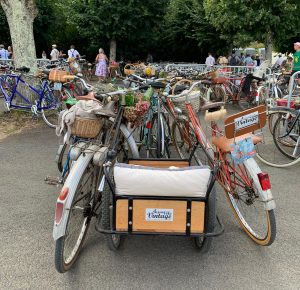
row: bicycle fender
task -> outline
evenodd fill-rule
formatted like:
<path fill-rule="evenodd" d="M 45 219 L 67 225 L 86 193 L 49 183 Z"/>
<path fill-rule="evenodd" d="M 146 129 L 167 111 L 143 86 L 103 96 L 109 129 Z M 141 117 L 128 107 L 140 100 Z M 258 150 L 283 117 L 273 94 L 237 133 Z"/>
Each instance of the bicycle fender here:
<path fill-rule="evenodd" d="M 53 237 L 55 241 L 61 237 L 65 235 L 66 228 L 69 214 L 71 205 L 79 182 L 82 175 L 87 166 L 93 157 L 95 152 L 101 148 L 96 145 L 90 145 L 79 157 L 72 167 L 71 171 L 68 176 L 60 193 L 68 189 L 67 197 L 62 201 L 59 196 L 56 203 L 56 210 L 53 231 Z M 62 209 L 61 217 L 58 219 L 57 214 L 58 216 L 58 208 Z"/>
<path fill-rule="evenodd" d="M 121 124 L 120 129 L 122 132 L 124 136 L 127 140 L 128 145 L 129 145 L 132 152 L 132 153 L 134 159 L 138 159 L 139 157 L 139 153 L 138 148 L 134 139 L 133 135 L 124 124 Z"/>
<path fill-rule="evenodd" d="M 276 205 L 272 195 L 272 193 L 270 189 L 266 190 L 262 190 L 258 177 L 258 174 L 262 172 L 256 161 L 252 158 L 245 160 L 243 163 L 252 177 L 257 189 L 261 199 L 264 202 L 264 206 L 266 210 L 271 210 L 276 208 Z"/>

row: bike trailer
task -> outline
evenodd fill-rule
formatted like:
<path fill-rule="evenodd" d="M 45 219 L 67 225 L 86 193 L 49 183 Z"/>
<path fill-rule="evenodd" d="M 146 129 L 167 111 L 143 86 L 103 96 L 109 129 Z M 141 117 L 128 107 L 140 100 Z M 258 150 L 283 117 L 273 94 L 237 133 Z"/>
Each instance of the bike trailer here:
<path fill-rule="evenodd" d="M 140 160 L 130 160 L 128 164 L 118 163 L 113 167 L 113 179 L 108 177 L 108 171 L 105 175 L 109 180 L 113 194 L 113 207 L 112 216 L 113 225 L 110 231 L 98 228 L 99 232 L 110 234 L 153 234 L 195 236 L 215 236 L 223 233 L 223 225 L 218 232 L 214 232 L 215 217 L 213 221 L 208 220 L 212 215 L 208 213 L 212 210 L 215 216 L 215 202 L 210 203 L 210 196 L 214 190 L 215 174 L 208 166 L 190 166 L 189 161 L 185 160 L 174 160 L 152 159 Z M 208 227 L 209 223 L 214 227 Z"/>

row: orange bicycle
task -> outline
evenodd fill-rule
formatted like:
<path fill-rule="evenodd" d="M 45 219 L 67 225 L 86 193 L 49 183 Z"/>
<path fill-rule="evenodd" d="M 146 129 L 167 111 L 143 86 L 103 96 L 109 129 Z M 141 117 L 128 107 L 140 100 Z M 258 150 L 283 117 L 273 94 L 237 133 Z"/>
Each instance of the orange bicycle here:
<path fill-rule="evenodd" d="M 194 83 L 189 89 L 178 95 L 168 97 L 173 100 L 185 96 L 185 114 L 180 114 L 180 109 L 176 109 L 177 116 L 172 125 L 172 131 L 173 143 L 180 157 L 184 159 L 194 160 L 198 165 L 210 165 L 211 168 L 216 163 L 219 168 L 217 175 L 217 180 L 225 192 L 231 207 L 241 227 L 253 241 L 260 245 L 267 246 L 272 244 L 276 236 L 276 226 L 274 210 L 275 208 L 275 202 L 272 195 L 270 182 L 268 174 L 261 170 L 253 157 L 255 145 L 263 139 L 251 133 L 260 129 L 266 124 L 266 108 L 263 106 L 252 108 L 228 117 L 224 120 L 225 126 L 225 137 L 216 122 L 224 118 L 226 111 L 224 108 L 224 102 L 210 103 L 202 107 L 206 116 L 205 120 L 210 126 L 212 132 L 210 141 L 204 131 L 194 111 L 189 98 L 189 94 L 202 82 L 200 81 Z M 211 158 L 212 162 L 207 157 L 207 153 Z M 252 149 L 247 151 L 245 148 Z"/>

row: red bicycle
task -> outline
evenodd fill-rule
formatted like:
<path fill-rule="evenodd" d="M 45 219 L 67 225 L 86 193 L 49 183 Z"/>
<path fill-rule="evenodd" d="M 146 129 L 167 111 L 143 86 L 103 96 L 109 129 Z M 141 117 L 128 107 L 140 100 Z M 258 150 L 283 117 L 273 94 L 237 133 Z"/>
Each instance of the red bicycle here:
<path fill-rule="evenodd" d="M 195 113 L 189 99 L 189 95 L 202 81 L 194 83 L 187 91 L 175 96 L 169 96 L 170 99 L 186 97 L 185 102 L 186 110 L 187 114 L 179 114 L 174 121 L 172 127 L 173 144 L 181 158 L 193 160 L 200 165 L 209 165 L 212 169 L 214 164 L 218 164 L 219 168 L 217 179 L 219 183 L 224 190 L 229 201 L 236 218 L 243 229 L 252 240 L 260 245 L 267 246 L 272 244 L 275 239 L 276 233 L 276 226 L 274 210 L 275 205 L 270 188 L 271 188 L 268 174 L 261 171 L 253 156 L 247 159 L 237 161 L 231 153 L 234 147 L 243 142 L 248 142 L 254 146 L 263 139 L 251 133 L 256 130 L 260 129 L 266 124 L 266 108 L 263 106 L 256 107 L 228 117 L 225 121 L 225 134 L 216 123 L 225 116 L 224 102 L 210 103 L 201 108 L 205 111 L 206 119 L 205 117 L 206 124 L 210 124 L 212 134 L 210 139 L 202 127 L 200 122 Z M 211 157 L 212 162 L 207 158 L 207 154 Z"/>

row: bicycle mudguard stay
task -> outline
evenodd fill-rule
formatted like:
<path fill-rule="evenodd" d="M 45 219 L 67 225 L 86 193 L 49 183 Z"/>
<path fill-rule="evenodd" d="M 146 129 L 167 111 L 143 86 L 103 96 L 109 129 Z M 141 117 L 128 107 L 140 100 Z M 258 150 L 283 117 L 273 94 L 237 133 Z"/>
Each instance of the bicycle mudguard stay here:
<path fill-rule="evenodd" d="M 257 189 L 259 190 L 259 194 L 262 201 L 266 210 L 271 210 L 276 208 L 276 205 L 272 194 L 270 189 L 264 190 L 262 188 L 260 182 L 258 178 L 258 174 L 262 172 L 262 171 L 256 162 L 253 158 L 252 158 L 245 160 L 243 163 L 247 169 L 250 173 L 252 177 Z"/>
<path fill-rule="evenodd" d="M 67 178 L 61 191 L 61 194 L 64 190 L 68 190 L 66 198 L 62 201 L 59 196 L 56 203 L 56 212 L 53 231 L 53 237 L 55 241 L 61 237 L 65 235 L 66 228 L 71 205 L 79 182 L 84 171 L 96 152 L 102 147 L 99 145 L 94 145 L 90 144 L 82 153 L 74 164 Z M 132 135 L 123 123 L 119 129 L 122 131 L 123 135 L 127 138 L 127 142 L 130 147 L 132 151 L 133 158 L 139 158 L 139 154 L 137 146 L 134 139 Z"/>

